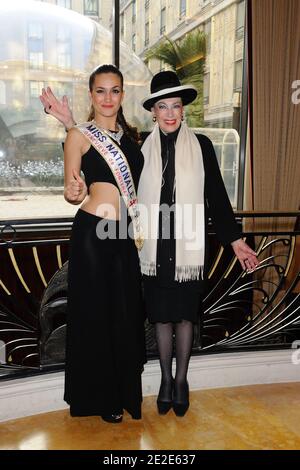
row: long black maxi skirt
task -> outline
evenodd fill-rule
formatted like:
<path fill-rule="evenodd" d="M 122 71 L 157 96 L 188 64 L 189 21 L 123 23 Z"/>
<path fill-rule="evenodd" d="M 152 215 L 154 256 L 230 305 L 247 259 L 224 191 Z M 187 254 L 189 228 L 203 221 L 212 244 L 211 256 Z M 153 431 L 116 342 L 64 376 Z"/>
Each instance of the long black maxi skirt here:
<path fill-rule="evenodd" d="M 98 239 L 96 231 L 98 222 L 103 219 L 79 209 L 75 217 L 72 229 L 68 276 L 69 281 L 68 288 L 67 332 L 66 351 L 65 388 L 64 400 L 70 405 L 70 412 L 72 416 L 108 415 L 126 410 L 137 420 L 141 417 L 142 390 L 141 385 L 141 374 L 145 360 L 144 323 L 144 315 L 142 305 L 140 274 L 137 250 L 132 239 Z"/>

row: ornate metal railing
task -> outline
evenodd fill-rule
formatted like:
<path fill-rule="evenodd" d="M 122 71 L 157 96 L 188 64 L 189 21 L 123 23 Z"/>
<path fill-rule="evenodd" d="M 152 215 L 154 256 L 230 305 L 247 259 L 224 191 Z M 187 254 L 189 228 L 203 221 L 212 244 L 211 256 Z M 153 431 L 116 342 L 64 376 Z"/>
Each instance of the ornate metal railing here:
<path fill-rule="evenodd" d="M 300 230 L 266 231 L 244 232 L 244 239 L 257 251 L 260 264 L 253 273 L 242 271 L 231 247 L 221 248 L 210 226 L 209 241 L 209 253 L 207 284 L 198 323 L 195 327 L 194 354 L 237 350 L 290 347 L 293 341 L 300 338 Z M 13 220 L 0 222 L 0 378 L 4 379 L 27 374 L 58 370 L 64 368 L 65 321 L 67 294 L 68 249 L 72 218 L 65 219 Z M 300 212 L 243 212 L 235 213 L 239 223 L 248 218 L 257 220 L 261 217 L 270 221 L 270 228 L 274 219 L 280 217 L 299 218 Z M 145 327 L 148 358 L 157 356 L 153 326 L 146 322 Z"/>

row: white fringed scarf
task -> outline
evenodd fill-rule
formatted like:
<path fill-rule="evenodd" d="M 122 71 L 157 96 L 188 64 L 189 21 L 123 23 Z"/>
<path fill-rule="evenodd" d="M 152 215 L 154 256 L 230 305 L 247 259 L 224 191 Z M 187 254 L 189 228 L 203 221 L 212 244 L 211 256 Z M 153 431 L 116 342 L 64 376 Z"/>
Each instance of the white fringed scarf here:
<path fill-rule="evenodd" d="M 205 247 L 204 194 L 204 171 L 201 147 L 196 137 L 183 121 L 177 137 L 175 148 L 175 172 L 176 194 L 175 217 L 176 259 L 175 280 L 180 282 L 185 281 L 196 280 L 203 276 L 203 271 Z M 140 221 L 144 234 L 145 239 L 143 247 L 139 252 L 141 268 L 143 275 L 156 276 L 157 243 L 159 224 L 159 208 L 161 191 L 162 171 L 161 144 L 159 127 L 156 123 L 152 132 L 145 141 L 142 147 L 142 152 L 144 156 L 144 165 L 138 188 L 138 198 L 140 209 Z"/>

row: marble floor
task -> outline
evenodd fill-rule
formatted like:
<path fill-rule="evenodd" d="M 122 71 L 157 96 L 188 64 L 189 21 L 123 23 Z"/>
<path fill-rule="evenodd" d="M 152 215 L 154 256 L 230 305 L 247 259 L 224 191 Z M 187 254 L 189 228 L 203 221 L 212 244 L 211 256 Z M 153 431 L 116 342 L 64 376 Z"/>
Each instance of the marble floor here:
<path fill-rule="evenodd" d="M 250 450 L 269 449 L 300 449 L 300 382 L 295 383 L 258 385 L 230 388 L 202 390 L 190 392 L 190 408 L 184 418 L 176 417 L 171 409 L 166 416 L 159 416 L 156 411 L 156 397 L 145 397 L 143 404 L 143 420 L 133 421 L 128 414 L 124 415 L 123 423 L 118 424 L 110 424 L 97 417 L 70 418 L 68 410 L 52 412 L 0 423 L 0 450 L 56 450 L 60 449 L 77 450 L 99 450 L 103 449 L 118 450 L 151 450 L 226 449 L 246 449 Z"/>

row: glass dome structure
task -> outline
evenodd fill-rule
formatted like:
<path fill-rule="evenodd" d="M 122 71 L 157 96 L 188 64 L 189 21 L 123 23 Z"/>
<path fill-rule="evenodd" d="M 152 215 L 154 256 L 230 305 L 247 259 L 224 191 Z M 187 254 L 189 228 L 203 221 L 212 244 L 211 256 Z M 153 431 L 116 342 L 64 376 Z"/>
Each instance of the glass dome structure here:
<path fill-rule="evenodd" d="M 240 136 L 235 129 L 219 128 L 211 128 L 208 127 L 204 128 L 191 128 L 195 133 L 206 135 L 213 143 L 219 165 L 226 188 L 231 203 L 234 208 L 237 208 L 238 185 L 238 180 L 237 176 L 239 169 Z"/>
<path fill-rule="evenodd" d="M 11 0 L 10 2 L 0 0 L 0 187 L 27 186 L 56 186 L 62 183 L 62 158 L 61 143 L 64 139 L 64 128 L 54 119 L 44 113 L 39 98 L 42 88 L 49 85 L 58 97 L 68 95 L 77 123 L 86 120 L 89 108 L 88 89 L 88 78 L 92 70 L 102 63 L 112 63 L 112 33 L 98 23 L 76 12 L 51 4 L 27 0 Z M 146 128 L 149 122 L 149 113 L 145 112 L 140 103 L 148 89 L 151 74 L 143 62 L 126 45 L 121 43 L 120 48 L 122 71 L 124 75 L 126 95 L 124 105 L 124 112 L 128 121 L 140 129 Z"/>

